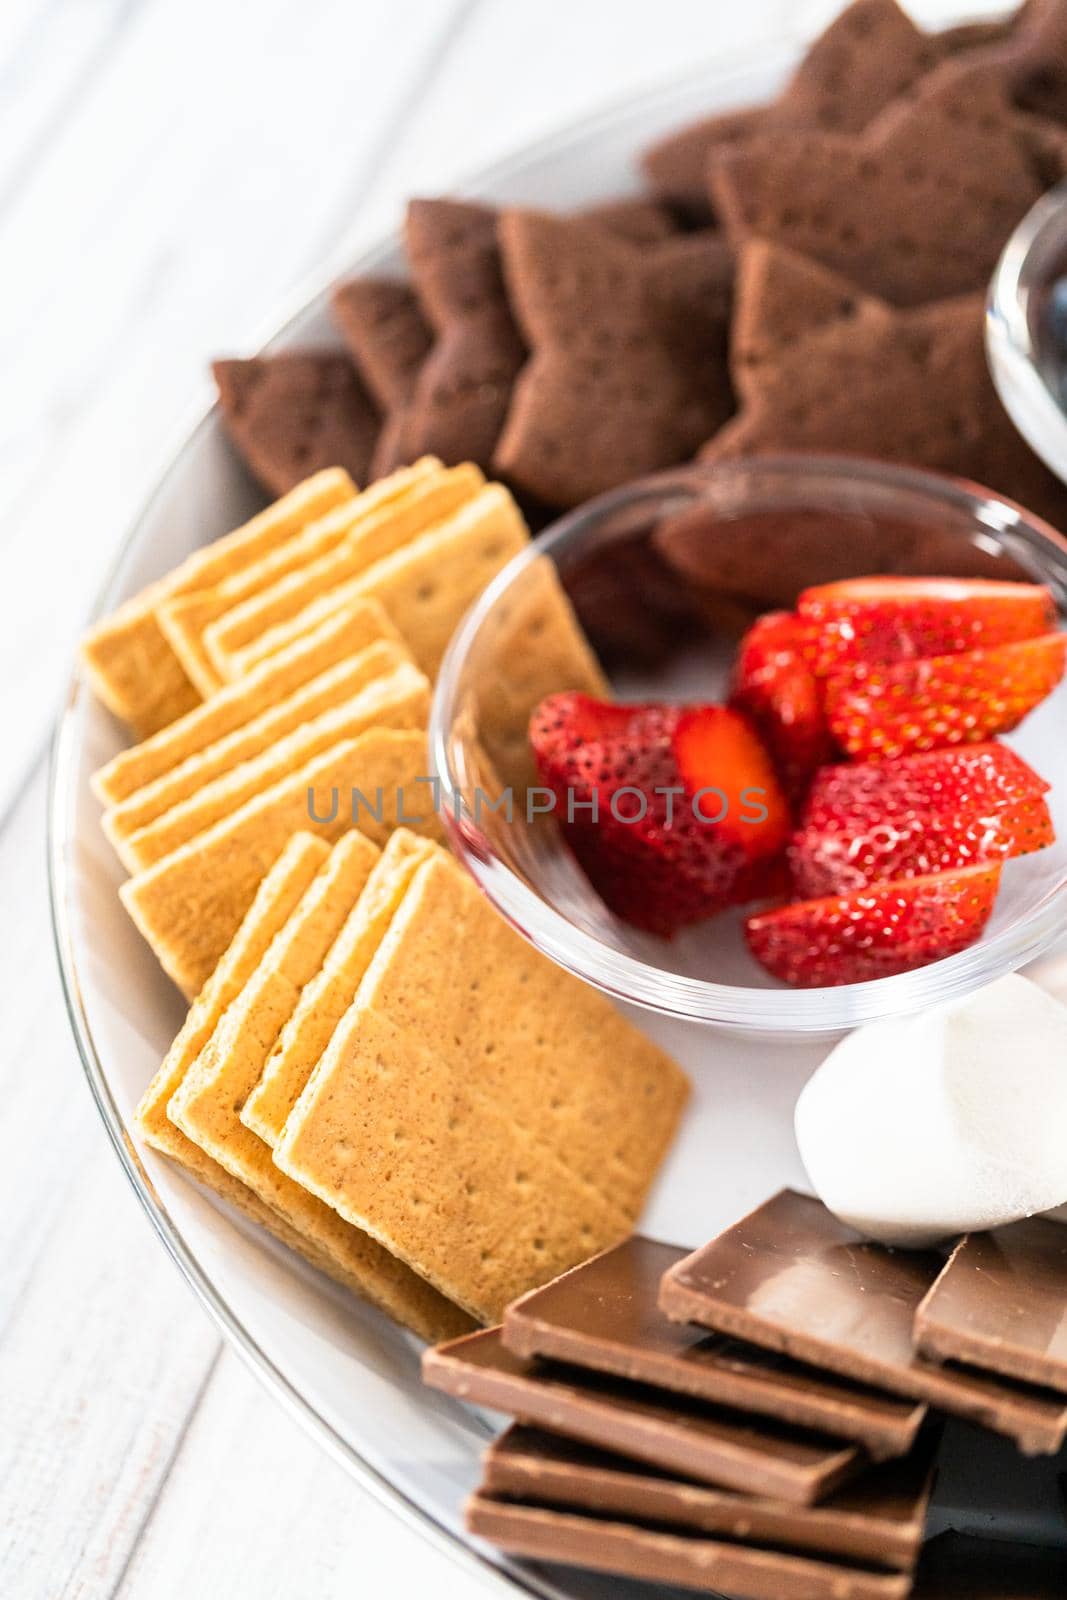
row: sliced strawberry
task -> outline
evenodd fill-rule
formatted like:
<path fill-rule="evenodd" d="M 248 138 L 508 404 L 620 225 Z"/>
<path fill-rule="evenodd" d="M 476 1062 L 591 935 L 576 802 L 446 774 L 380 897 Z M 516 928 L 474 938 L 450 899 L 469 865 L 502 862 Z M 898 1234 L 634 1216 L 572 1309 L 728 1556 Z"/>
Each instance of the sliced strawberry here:
<path fill-rule="evenodd" d="M 854 663 L 884 663 L 986 649 L 1034 638 L 1055 628 L 1055 608 L 1050 592 L 1042 586 L 993 581 L 934 578 L 872 577 L 822 585 L 801 593 L 796 610 L 811 632 L 806 658 L 820 677 Z"/>
<path fill-rule="evenodd" d="M 952 811 L 979 811 L 1039 798 L 1048 792 L 1051 786 L 1008 746 L 991 741 L 922 752 L 890 761 L 855 764 L 841 763 L 820 768 L 810 787 L 802 821 L 825 825 L 838 813 L 856 814 L 861 808 L 875 817 L 887 808 Z"/>
<path fill-rule="evenodd" d="M 795 896 L 806 899 L 851 893 L 876 882 L 929 875 L 990 860 L 1000 860 L 1040 850 L 1055 842 L 1055 833 L 1047 803 L 1039 797 L 986 815 L 957 815 L 909 811 L 897 816 L 891 811 L 881 818 L 828 828 L 808 826 L 798 831 L 790 844 L 788 856 Z"/>
<path fill-rule="evenodd" d="M 788 810 L 766 751 L 745 719 L 727 708 L 605 704 L 580 694 L 562 694 L 543 702 L 531 718 L 530 741 L 541 777 L 556 799 L 555 814 L 577 859 L 604 900 L 620 916 L 638 926 L 664 935 L 763 892 L 768 862 L 780 854 L 788 833 Z"/>
<path fill-rule="evenodd" d="M 885 665 L 861 665 L 831 676 L 826 683 L 825 703 L 828 722 L 836 741 L 851 757 L 869 760 L 891 759 L 912 752 L 987 740 L 1014 727 L 1055 688 L 1063 676 L 1067 654 L 1067 634 L 1047 634 L 1024 643 Z"/>
<path fill-rule="evenodd" d="M 900 881 L 879 882 L 853 894 L 803 901 L 748 918 L 745 928 L 747 942 L 755 958 L 779 980 L 800 987 L 821 987 L 863 982 L 915 969 L 964 950 L 979 938 L 990 918 L 1002 870 L 998 862 Z"/>
<path fill-rule="evenodd" d="M 833 758 L 834 750 L 822 707 L 820 687 L 803 655 L 812 646 L 806 626 L 790 612 L 770 612 L 758 620 L 745 635 L 740 644 L 734 670 L 729 704 L 750 716 L 771 754 L 786 793 L 795 804 L 801 799 L 816 768 Z"/>

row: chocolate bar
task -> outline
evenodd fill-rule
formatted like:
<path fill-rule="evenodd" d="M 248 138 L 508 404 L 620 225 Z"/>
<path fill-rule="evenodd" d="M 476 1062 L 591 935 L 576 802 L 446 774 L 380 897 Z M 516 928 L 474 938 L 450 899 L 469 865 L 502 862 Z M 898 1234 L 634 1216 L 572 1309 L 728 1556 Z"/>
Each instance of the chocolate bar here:
<path fill-rule="evenodd" d="M 466 1504 L 467 1530 L 515 1554 L 719 1594 L 725 1592 L 739 1600 L 881 1600 L 903 1600 L 910 1592 L 909 1574 L 881 1572 L 785 1552 L 717 1541 L 703 1535 L 635 1525 L 586 1513 L 529 1506 L 476 1493 Z"/>
<path fill-rule="evenodd" d="M 671 1323 L 657 1307 L 659 1280 L 688 1254 L 681 1248 L 635 1236 L 516 1301 L 505 1314 L 503 1337 L 508 1349 L 525 1358 L 542 1357 L 609 1374 L 860 1443 L 875 1460 L 903 1454 L 912 1446 L 926 1410 L 922 1405 L 826 1377 L 777 1356 Z"/>
<path fill-rule="evenodd" d="M 962 1367 L 937 1366 L 916 1355 L 912 1344 L 915 1313 L 939 1274 L 942 1259 L 929 1252 L 891 1250 L 865 1242 L 861 1235 L 838 1221 L 820 1202 L 787 1189 L 667 1272 L 661 1285 L 660 1306 L 673 1320 L 694 1322 L 850 1378 L 920 1400 L 1011 1437 L 1027 1453 L 1055 1453 L 1067 1436 L 1067 1401 Z"/>
<path fill-rule="evenodd" d="M 717 1408 L 691 1398 L 685 1402 L 647 1387 L 550 1364 L 527 1362 L 506 1350 L 499 1329 L 490 1329 L 428 1350 L 422 1359 L 424 1381 L 463 1400 L 504 1412 L 522 1421 L 709 1483 L 797 1505 L 813 1504 L 861 1469 L 865 1459 L 855 1446 Z"/>
<path fill-rule="evenodd" d="M 956 1245 L 948 1262 L 916 1312 L 914 1330 L 916 1347 L 928 1358 L 963 1362 L 1006 1377 L 1067 1393 L 1067 1226 L 1035 1217 L 986 1233 L 968 1235 Z"/>
<path fill-rule="evenodd" d="M 736 1493 L 664 1473 L 652 1467 L 533 1428 L 514 1425 L 488 1449 L 484 1461 L 481 1493 L 678 1527 L 758 1545 L 769 1544 L 909 1571 L 919 1556 L 932 1481 L 932 1439 L 927 1434 L 908 1458 L 880 1465 L 815 1506 L 802 1507 Z"/>

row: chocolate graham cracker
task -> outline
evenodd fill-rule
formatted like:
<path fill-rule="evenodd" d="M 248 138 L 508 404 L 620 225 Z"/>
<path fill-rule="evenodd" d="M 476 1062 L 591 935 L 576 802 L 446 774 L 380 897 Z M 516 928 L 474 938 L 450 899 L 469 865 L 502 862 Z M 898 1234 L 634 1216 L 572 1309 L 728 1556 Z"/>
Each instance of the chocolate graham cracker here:
<path fill-rule="evenodd" d="M 440 820 L 432 813 L 432 797 L 419 781 L 426 774 L 426 742 L 424 733 L 377 729 L 339 742 L 122 886 L 119 896 L 168 974 L 189 998 L 200 989 L 235 934 L 262 878 L 293 831 L 306 830 L 334 844 L 355 822 L 379 846 L 401 821 L 432 837 L 440 837 Z"/>
<path fill-rule="evenodd" d="M 525 1361 L 509 1352 L 495 1327 L 424 1353 L 422 1369 L 425 1382 L 459 1398 L 688 1477 L 794 1505 L 813 1504 L 859 1470 L 863 1459 L 856 1447 L 690 1399 L 684 1402 L 674 1395 L 548 1363 Z"/>
<path fill-rule="evenodd" d="M 270 1044 L 290 1013 L 304 984 L 317 972 L 326 949 L 358 896 L 378 855 L 373 845 L 353 829 L 335 847 L 238 994 L 228 1006 L 170 1098 L 166 1114 L 184 1134 L 339 1268 L 346 1280 L 358 1284 L 365 1296 L 399 1321 L 428 1338 L 440 1337 L 443 1328 L 469 1326 L 469 1320 L 365 1234 L 343 1223 L 335 1213 L 287 1179 L 272 1164 L 269 1150 L 239 1122 L 238 1111 L 242 1098 L 257 1079 Z"/>
<path fill-rule="evenodd" d="M 1004 410 L 989 375 L 984 346 L 984 295 L 975 295 L 898 310 L 815 263 L 763 241 L 754 241 L 743 250 L 739 262 L 731 363 L 740 405 L 739 414 L 706 445 L 700 458 L 711 461 L 784 449 L 832 450 L 874 456 L 947 471 L 985 484 L 1054 519 L 1067 515 L 1067 492 L 1022 440 Z M 893 558 L 891 550 L 874 550 L 860 537 L 855 555 L 863 571 L 881 570 L 879 557 Z M 734 550 L 740 563 L 753 560 L 753 550 Z M 912 552 L 901 546 L 900 555 L 906 561 Z M 671 557 L 670 541 L 659 545 Z"/>
<path fill-rule="evenodd" d="M 1026 1454 L 1055 1453 L 1067 1437 L 1067 1400 L 962 1367 L 936 1366 L 915 1353 L 913 1342 L 914 1315 L 940 1272 L 941 1258 L 929 1252 L 891 1250 L 864 1241 L 862 1236 L 838 1221 L 819 1201 L 786 1190 L 669 1271 L 661 1283 L 660 1306 L 673 1320 L 694 1322 L 849 1378 L 929 1403 L 948 1414 L 963 1417 L 1014 1439 Z"/>
<path fill-rule="evenodd" d="M 212 624 L 288 576 L 305 569 L 355 539 L 368 524 L 378 525 L 402 517 L 411 500 L 432 480 L 441 478 L 440 464 L 427 457 L 377 483 L 301 530 L 297 536 L 210 588 L 202 588 L 166 599 L 157 609 L 157 621 L 191 681 L 206 698 L 220 690 L 225 680 L 210 652 L 208 636 Z"/>
<path fill-rule="evenodd" d="M 913 1445 L 925 1413 L 924 1406 L 823 1377 L 783 1358 L 775 1358 L 722 1337 L 710 1337 L 670 1322 L 658 1308 L 657 1299 L 661 1277 L 687 1255 L 687 1251 L 637 1235 L 515 1302 L 506 1311 L 502 1334 L 509 1350 L 525 1358 L 542 1357 L 708 1401 L 860 1443 L 875 1459 L 903 1455 Z"/>
<path fill-rule="evenodd" d="M 409 414 L 419 372 L 433 344 L 433 333 L 409 284 L 396 280 L 368 277 L 346 281 L 334 290 L 331 301 L 334 317 L 363 379 L 382 415 L 382 423 L 370 466 L 371 476 L 380 477 L 413 457 L 407 438 Z"/>
<path fill-rule="evenodd" d="M 466 1506 L 467 1529 L 511 1553 L 653 1582 L 733 1596 L 735 1600 L 904 1600 L 912 1587 L 909 1574 L 884 1572 L 776 1549 L 758 1548 L 697 1534 L 631 1524 L 612 1517 L 526 1505 L 477 1493 Z"/>
<path fill-rule="evenodd" d="M 124 750 L 91 776 L 92 788 L 102 802 L 116 807 L 140 790 L 147 789 L 204 750 L 240 730 L 324 672 L 378 644 L 387 644 L 396 652 L 404 652 L 398 635 L 381 608 L 371 601 L 354 602 L 318 628 L 238 682 L 229 685 L 144 742 Z"/>
<path fill-rule="evenodd" d="M 442 851 L 416 872 L 344 1018 L 286 1123 L 274 1156 L 283 1170 L 369 1231 L 480 1320 L 494 1320 L 514 1296 L 626 1236 L 672 1139 L 689 1086 L 677 1066 L 598 995 L 532 949 L 485 901 L 473 883 Z"/>
<path fill-rule="evenodd" d="M 930 1445 L 926 1442 L 908 1457 L 865 1472 L 815 1505 L 805 1506 L 742 1494 L 668 1474 L 649 1465 L 535 1428 L 515 1423 L 491 1445 L 484 1458 L 480 1494 L 593 1512 L 622 1519 L 681 1527 L 754 1545 L 772 1545 L 909 1571 L 917 1562 L 933 1480 Z"/>
<path fill-rule="evenodd" d="M 317 474 L 243 526 L 194 553 L 170 573 L 131 598 L 88 632 L 81 646 L 82 661 L 93 690 L 110 711 L 131 725 L 138 737 L 146 737 L 192 709 L 201 699 L 158 624 L 156 609 L 171 597 L 215 585 L 252 564 L 300 533 L 302 529 L 356 494 L 348 473 L 336 468 Z"/>
<path fill-rule="evenodd" d="M 217 360 L 212 366 L 223 424 L 240 457 L 268 493 L 282 496 L 316 470 L 343 466 L 358 483 L 367 478 L 379 427 L 379 415 L 347 355 L 331 350 L 304 350 L 244 360 Z"/>
<path fill-rule="evenodd" d="M 931 34 L 920 28 L 894 0 L 853 0 L 809 47 L 781 94 L 768 105 L 708 117 L 664 138 L 644 153 L 641 166 L 657 191 L 699 219 L 710 213 L 706 179 L 709 159 L 715 149 L 761 135 L 786 135 L 796 129 L 821 129 L 838 134 L 857 133 L 941 61 L 960 52 L 1000 42 L 1008 27 L 985 24 Z"/>
<path fill-rule="evenodd" d="M 955 1247 L 947 1263 L 916 1312 L 914 1330 L 917 1349 L 930 1359 L 962 1362 L 1019 1381 L 1067 1393 L 1067 1229 L 1062 1224 L 1033 1217 L 987 1233 L 967 1235 Z"/>
<path fill-rule="evenodd" d="M 864 132 L 855 136 L 797 130 L 787 140 L 761 139 L 713 156 L 709 173 L 714 205 L 735 248 L 756 235 L 805 254 L 894 305 L 911 306 L 985 289 L 1009 233 L 1051 181 L 1049 143 L 1063 140 L 1063 129 L 1036 127 L 1013 108 L 1000 74 L 994 67 L 948 63 L 925 78 L 914 95 L 890 104 Z"/>
<path fill-rule="evenodd" d="M 359 985 L 418 867 L 433 854 L 434 844 L 399 827 L 387 842 L 357 902 L 324 959 L 321 969 L 303 990 L 293 1012 L 280 1033 L 264 1065 L 260 1080 L 240 1109 L 241 1120 L 271 1147 L 278 1143 L 288 1117 L 358 991 Z"/>
<path fill-rule="evenodd" d="M 550 504 L 570 506 L 644 473 L 684 460 L 731 414 L 733 403 L 726 361 L 732 265 L 725 241 L 713 234 L 682 237 L 644 248 L 619 239 L 587 220 L 512 210 L 501 217 L 500 236 L 507 288 L 532 355 L 517 379 L 493 458 L 495 468 L 527 492 Z"/>

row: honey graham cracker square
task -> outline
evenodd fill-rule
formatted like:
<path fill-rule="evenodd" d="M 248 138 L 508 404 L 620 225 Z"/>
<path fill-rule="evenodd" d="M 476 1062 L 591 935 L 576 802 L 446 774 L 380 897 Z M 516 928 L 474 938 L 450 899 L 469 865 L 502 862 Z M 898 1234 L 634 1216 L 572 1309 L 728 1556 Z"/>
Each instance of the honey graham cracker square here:
<path fill-rule="evenodd" d="M 156 609 L 157 621 L 189 678 L 205 698 L 215 693 L 224 682 L 205 648 L 204 633 L 212 622 L 291 573 L 323 557 L 343 543 L 356 527 L 379 517 L 391 515 L 421 483 L 440 475 L 442 468 L 433 458 L 423 458 L 329 510 L 293 537 L 213 586 L 165 597 Z"/>
<path fill-rule="evenodd" d="M 91 629 L 82 642 L 81 658 L 90 686 L 102 703 L 143 739 L 192 709 L 201 699 L 161 629 L 155 612 L 166 599 L 181 593 L 215 585 L 283 544 L 310 523 L 356 494 L 355 485 L 344 470 L 332 469 L 316 474 L 240 528 L 197 551 L 166 576 L 133 597 Z"/>
<path fill-rule="evenodd" d="M 299 640 L 290 650 L 278 653 L 245 679 L 227 686 L 143 742 L 123 750 L 90 778 L 94 792 L 105 805 L 115 806 L 159 780 L 192 757 L 235 732 L 327 670 L 376 643 L 388 642 L 403 650 L 399 636 L 380 606 L 372 601 L 356 601 L 329 618 L 322 626 Z"/>
<path fill-rule="evenodd" d="M 362 979 L 417 869 L 438 847 L 402 827 L 391 835 L 355 906 L 325 958 L 320 972 L 308 983 L 268 1057 L 260 1079 L 240 1110 L 241 1121 L 270 1146 L 276 1146 L 288 1117 L 336 1029 L 355 998 Z"/>
<path fill-rule="evenodd" d="M 376 848 L 355 829 L 340 839 L 238 994 L 220 1016 L 210 1036 L 186 1070 L 167 1105 L 167 1115 L 180 1132 L 247 1189 L 383 1311 L 426 1338 L 437 1339 L 449 1328 L 470 1327 L 469 1319 L 364 1232 L 343 1221 L 337 1213 L 284 1176 L 271 1160 L 269 1148 L 240 1123 L 238 1112 L 243 1098 L 258 1079 L 267 1053 L 306 984 L 318 970 L 329 947 L 359 895 L 378 856 Z"/>
<path fill-rule="evenodd" d="M 496 1321 L 514 1297 L 628 1235 L 673 1136 L 689 1090 L 681 1069 L 620 1015 L 606 999 L 536 952 L 492 909 L 459 867 L 441 850 L 417 870 L 348 1010 L 286 1123 L 273 1157 L 282 1170 L 375 1237 L 480 1321 Z"/>
<path fill-rule="evenodd" d="M 358 598 L 371 598 L 381 604 L 409 647 L 418 665 L 433 679 L 456 626 L 493 577 L 529 542 L 528 529 L 510 493 L 500 484 L 489 484 L 453 515 L 400 550 L 378 562 L 354 580 L 327 591 L 286 622 L 270 628 L 229 660 L 229 674 L 240 675 L 319 624 L 337 607 Z"/>
<path fill-rule="evenodd" d="M 443 521 L 459 507 L 474 499 L 485 484 L 483 474 L 474 466 L 464 465 L 449 469 L 438 469 L 412 483 L 405 494 L 357 521 L 344 539 L 333 549 L 281 577 L 232 606 L 204 628 L 203 646 L 221 680 L 232 679 L 231 657 L 267 630 L 285 623 L 321 595 L 356 577 Z"/>
<path fill-rule="evenodd" d="M 139 871 L 159 861 L 328 748 L 375 728 L 426 730 L 431 690 L 426 677 L 409 661 L 401 660 L 392 670 L 361 685 L 351 665 L 332 669 L 325 691 L 301 692 L 299 698 L 308 703 L 323 692 L 328 707 L 264 746 L 260 753 L 221 771 L 220 775 L 197 787 L 195 770 L 191 777 L 190 792 L 158 816 L 129 834 L 115 829 L 113 815 L 105 814 L 105 828 L 130 871 Z M 212 764 L 213 750 L 193 759 L 192 766 Z M 340 704 L 329 704 L 342 686 L 350 690 Z"/>
<path fill-rule="evenodd" d="M 357 792 L 359 827 L 381 846 L 395 827 L 404 824 L 435 839 L 442 835 L 425 777 L 428 765 L 425 733 L 377 728 L 332 746 L 151 867 L 131 878 L 119 889 L 122 902 L 172 980 L 190 999 L 208 978 L 236 932 L 255 895 L 258 884 L 293 832 L 306 830 L 333 844 L 353 825 L 353 795 Z"/>
<path fill-rule="evenodd" d="M 102 820 L 105 833 L 121 853 L 120 844 L 212 782 L 259 756 L 327 711 L 344 704 L 374 682 L 388 676 L 410 660 L 404 646 L 383 640 L 347 656 L 281 699 L 268 703 L 257 716 L 199 751 L 106 810 Z"/>

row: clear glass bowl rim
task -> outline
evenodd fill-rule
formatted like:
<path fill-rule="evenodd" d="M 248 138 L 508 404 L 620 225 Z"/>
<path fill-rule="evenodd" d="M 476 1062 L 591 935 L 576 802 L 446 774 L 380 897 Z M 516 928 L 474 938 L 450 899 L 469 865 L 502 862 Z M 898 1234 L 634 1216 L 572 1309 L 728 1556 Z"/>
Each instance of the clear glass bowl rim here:
<path fill-rule="evenodd" d="M 447 804 L 443 816 L 454 850 L 491 902 L 534 946 L 564 968 L 615 998 L 663 1015 L 735 1030 L 778 1035 L 826 1034 L 959 998 L 1038 957 L 1067 929 L 1067 880 L 1045 893 L 1025 918 L 965 951 L 915 971 L 856 984 L 810 989 L 749 989 L 671 973 L 611 947 L 576 926 L 529 887 L 496 852 L 487 836 L 466 816 L 461 827 Z M 682 489 L 685 483 L 723 481 L 756 473 L 766 479 L 806 472 L 926 497 L 969 517 L 1000 545 L 1017 545 L 1043 569 L 1061 598 L 1067 593 L 1067 541 L 1052 527 L 1009 500 L 978 485 L 933 472 L 853 456 L 781 454 L 723 463 L 711 470 L 684 469 L 653 475 L 594 499 L 551 525 L 499 573 L 458 627 L 442 664 L 432 705 L 429 733 L 430 770 L 448 796 L 461 787 L 451 760 L 450 741 L 465 665 L 480 631 L 505 592 L 541 555 L 557 553 L 582 537 L 607 514 Z"/>

